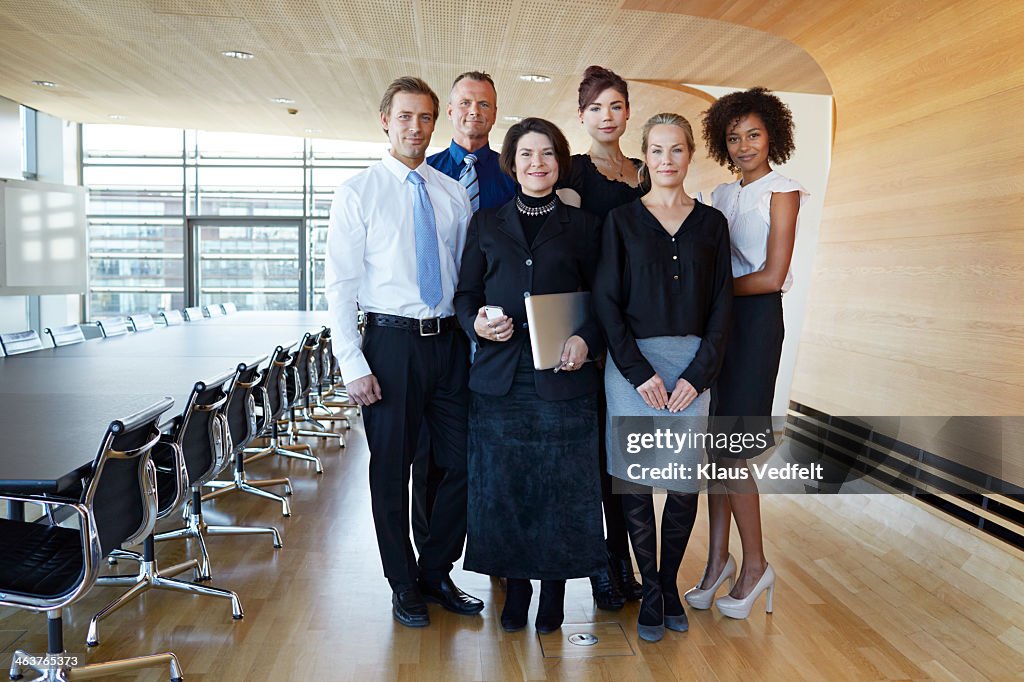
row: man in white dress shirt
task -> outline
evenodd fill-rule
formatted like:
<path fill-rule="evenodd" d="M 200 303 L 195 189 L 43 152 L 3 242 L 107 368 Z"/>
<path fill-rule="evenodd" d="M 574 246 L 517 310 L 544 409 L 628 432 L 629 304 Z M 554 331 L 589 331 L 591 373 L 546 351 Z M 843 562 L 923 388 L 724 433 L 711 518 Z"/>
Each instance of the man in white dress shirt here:
<path fill-rule="evenodd" d="M 461 184 L 430 167 L 424 160 L 438 114 L 438 98 L 423 80 L 406 76 L 391 83 L 380 103 L 380 122 L 392 146 L 382 160 L 339 186 L 331 210 L 327 244 L 326 293 L 333 322 L 334 348 L 349 395 L 362 409 L 370 453 L 369 476 L 373 516 L 384 573 L 393 588 L 392 606 L 395 619 L 411 628 L 430 624 L 425 600 L 464 615 L 479 613 L 484 603 L 458 590 L 448 575 L 462 552 L 466 529 L 466 456 L 468 405 L 468 340 L 458 327 L 452 303 L 472 205 Z M 429 429 L 436 464 L 444 471 L 418 564 L 409 539 L 409 476 L 422 424 Z M 367 315 L 366 337 L 361 340 L 356 325 L 357 304 Z"/>

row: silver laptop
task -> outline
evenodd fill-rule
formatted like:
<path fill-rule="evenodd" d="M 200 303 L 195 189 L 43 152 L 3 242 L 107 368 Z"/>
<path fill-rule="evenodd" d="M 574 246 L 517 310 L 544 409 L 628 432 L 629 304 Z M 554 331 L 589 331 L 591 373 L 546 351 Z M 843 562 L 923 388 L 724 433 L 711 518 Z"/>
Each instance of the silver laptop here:
<path fill-rule="evenodd" d="M 573 292 L 560 294 L 537 295 L 528 297 L 525 302 L 535 369 L 540 370 L 552 369 L 560 365 L 563 347 L 567 339 L 577 332 L 590 315 L 590 292 Z"/>

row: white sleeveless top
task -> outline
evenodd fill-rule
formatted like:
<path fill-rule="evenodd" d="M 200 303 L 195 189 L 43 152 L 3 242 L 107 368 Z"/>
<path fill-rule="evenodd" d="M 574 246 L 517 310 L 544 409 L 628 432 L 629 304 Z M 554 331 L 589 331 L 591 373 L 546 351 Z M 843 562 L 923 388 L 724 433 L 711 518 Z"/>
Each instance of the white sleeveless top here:
<path fill-rule="evenodd" d="M 772 193 L 796 191 L 800 193 L 801 207 L 809 193 L 798 183 L 774 171 L 745 186 L 741 186 L 740 181 L 719 185 L 712 193 L 712 206 L 722 212 L 728 220 L 731 245 L 731 256 L 733 276 L 737 278 L 764 269 L 766 262 L 767 244 L 770 227 L 770 203 Z M 792 270 L 787 273 L 781 292 L 787 292 L 792 285 Z"/>

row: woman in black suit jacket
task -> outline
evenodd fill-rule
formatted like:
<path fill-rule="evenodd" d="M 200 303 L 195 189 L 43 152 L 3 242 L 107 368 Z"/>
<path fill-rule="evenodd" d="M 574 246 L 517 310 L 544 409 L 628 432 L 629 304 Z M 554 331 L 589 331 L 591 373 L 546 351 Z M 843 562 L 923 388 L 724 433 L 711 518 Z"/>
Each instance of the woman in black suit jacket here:
<path fill-rule="evenodd" d="M 511 127 L 504 141 L 500 158 L 501 168 L 518 181 L 517 198 L 499 208 L 477 211 L 470 224 L 454 304 L 462 326 L 478 346 L 470 372 L 471 394 L 466 570 L 508 577 L 508 591 L 500 623 L 509 632 L 525 627 L 532 590 L 530 579 L 542 580 L 536 627 L 540 633 L 556 630 L 562 623 L 565 578 L 590 576 L 604 564 L 598 467 L 596 395 L 601 379 L 595 366 L 586 360 L 603 351 L 604 341 L 594 316 L 566 342 L 559 371 L 534 369 L 524 302 L 528 296 L 590 290 L 597 266 L 600 228 L 597 218 L 559 202 L 553 189 L 560 176 L 569 173 L 569 145 L 556 125 L 531 117 Z M 484 306 L 500 306 L 505 314 L 493 320 L 487 317 Z"/>

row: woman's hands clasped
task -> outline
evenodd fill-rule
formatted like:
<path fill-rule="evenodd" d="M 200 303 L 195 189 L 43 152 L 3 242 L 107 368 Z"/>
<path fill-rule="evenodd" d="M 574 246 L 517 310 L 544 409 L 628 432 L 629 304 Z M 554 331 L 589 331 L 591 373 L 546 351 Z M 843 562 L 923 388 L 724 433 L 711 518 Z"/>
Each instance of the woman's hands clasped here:
<path fill-rule="evenodd" d="M 474 330 L 478 338 L 499 342 L 506 342 L 512 337 L 513 327 L 513 322 L 511 318 L 506 315 L 494 320 L 488 320 L 485 310 L 487 306 L 479 308 L 477 316 L 474 321 Z"/>
<path fill-rule="evenodd" d="M 687 381 L 680 378 L 677 382 L 670 397 L 661 378 L 656 374 L 636 388 L 647 405 L 654 409 L 667 409 L 673 413 L 683 411 L 691 404 L 698 394 L 695 388 Z"/>

